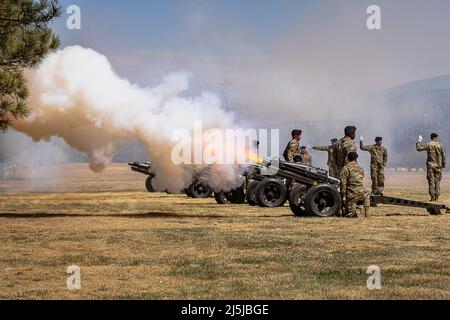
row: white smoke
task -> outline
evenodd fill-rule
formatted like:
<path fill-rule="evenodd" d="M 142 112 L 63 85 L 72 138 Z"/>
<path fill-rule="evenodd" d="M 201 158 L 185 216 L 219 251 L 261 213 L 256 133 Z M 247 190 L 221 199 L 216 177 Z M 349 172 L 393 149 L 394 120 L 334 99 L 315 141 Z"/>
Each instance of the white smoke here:
<path fill-rule="evenodd" d="M 31 136 L 35 141 L 49 140 L 53 137 L 60 137 L 68 144 L 89 156 L 91 169 L 96 172 L 101 172 L 111 161 L 113 153 L 118 145 L 125 140 L 132 138 L 138 138 L 147 148 L 157 175 L 154 184 L 155 189 L 179 192 L 192 182 L 192 172 L 181 166 L 174 165 L 171 160 L 171 151 L 174 145 L 171 139 L 174 130 L 183 129 L 191 131 L 194 121 L 202 121 L 204 129 L 215 128 L 235 128 L 233 114 L 222 109 L 220 100 L 215 94 L 204 92 L 195 97 L 182 95 L 189 87 L 190 74 L 186 72 L 168 74 L 160 84 L 152 88 L 142 88 L 118 76 L 113 70 L 107 58 L 93 50 L 75 46 L 71 46 L 48 57 L 44 63 L 35 71 L 28 74 L 30 93 L 29 103 L 33 113 L 30 118 L 15 124 L 15 129 Z M 237 172 L 228 168 L 224 170 L 212 170 L 221 179 L 212 178 L 217 184 L 231 184 L 236 180 Z M 218 185 L 211 186 L 218 189 Z"/>

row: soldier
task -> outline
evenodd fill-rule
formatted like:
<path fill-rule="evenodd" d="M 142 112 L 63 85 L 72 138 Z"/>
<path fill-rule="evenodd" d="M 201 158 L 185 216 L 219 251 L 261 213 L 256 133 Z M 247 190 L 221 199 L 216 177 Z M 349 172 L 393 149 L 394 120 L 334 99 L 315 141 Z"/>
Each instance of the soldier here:
<path fill-rule="evenodd" d="M 350 152 L 347 157 L 348 164 L 341 170 L 341 194 L 343 199 L 345 210 L 345 214 L 347 217 L 354 218 L 358 217 L 356 210 L 357 204 L 363 202 L 363 208 L 362 213 L 366 217 L 370 217 L 370 192 L 363 186 L 363 181 L 365 173 L 363 168 L 357 164 L 358 154 L 354 152 Z"/>
<path fill-rule="evenodd" d="M 348 154 L 352 152 L 356 153 L 357 149 L 356 144 L 355 146 L 354 140 L 356 136 L 356 127 L 352 126 L 345 127 L 345 137 L 341 139 L 337 142 L 335 156 L 335 162 L 338 176 L 339 175 L 340 177 L 340 173 L 343 168 L 348 162 Z"/>
<path fill-rule="evenodd" d="M 300 144 L 299 143 L 301 140 L 302 131 L 300 130 L 293 130 L 292 133 L 292 139 L 288 144 L 283 154 L 284 159 L 289 162 L 294 162 L 294 157 L 299 156 L 301 156 Z"/>
<path fill-rule="evenodd" d="M 429 193 L 431 198 L 430 202 L 436 202 L 439 200 L 440 192 L 440 183 L 442 179 L 442 169 L 445 169 L 446 165 L 446 151 L 442 143 L 438 142 L 438 134 L 434 133 L 431 136 L 431 140 L 429 143 L 425 144 L 422 143 L 423 139 L 420 135 L 416 145 L 417 151 L 427 151 L 427 178 L 429 186 Z"/>
<path fill-rule="evenodd" d="M 338 174 L 335 162 L 335 157 L 336 147 L 338 140 L 339 139 L 333 138 L 331 141 L 331 145 L 327 146 L 318 146 L 310 145 L 309 147 L 314 150 L 320 151 L 324 151 L 328 153 L 328 159 L 327 164 L 329 167 L 329 176 L 339 179 L 340 178 Z"/>
<path fill-rule="evenodd" d="M 301 155 L 302 159 L 301 164 L 312 166 L 312 164 L 313 160 L 311 155 L 310 155 L 306 146 L 302 146 L 301 149 Z"/>
<path fill-rule="evenodd" d="M 376 137 L 374 145 L 364 146 L 364 137 L 360 136 L 360 150 L 370 152 L 371 156 L 371 162 L 370 166 L 371 170 L 372 192 L 375 195 L 382 195 L 384 189 L 385 175 L 384 171 L 387 164 L 388 156 L 387 149 L 383 145 L 383 137 Z"/>

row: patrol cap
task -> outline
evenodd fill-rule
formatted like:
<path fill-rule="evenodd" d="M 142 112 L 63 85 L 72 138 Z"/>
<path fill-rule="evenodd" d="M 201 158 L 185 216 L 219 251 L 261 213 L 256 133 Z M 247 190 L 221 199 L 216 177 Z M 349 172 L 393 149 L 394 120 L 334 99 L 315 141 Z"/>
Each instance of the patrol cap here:
<path fill-rule="evenodd" d="M 376 137 L 375 142 L 379 142 L 384 140 L 383 139 L 382 137 Z"/>
<path fill-rule="evenodd" d="M 338 139 L 336 138 L 334 138 L 330 140 L 332 141 L 330 142 L 334 143 L 338 142 Z"/>

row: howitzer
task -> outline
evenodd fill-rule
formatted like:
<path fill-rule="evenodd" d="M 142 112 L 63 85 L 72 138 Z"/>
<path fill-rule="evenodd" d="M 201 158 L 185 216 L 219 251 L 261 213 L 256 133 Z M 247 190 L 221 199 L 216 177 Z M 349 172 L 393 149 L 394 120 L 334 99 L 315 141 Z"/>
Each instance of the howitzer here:
<path fill-rule="evenodd" d="M 207 179 L 203 176 L 207 175 L 208 171 L 207 169 L 198 171 L 193 170 L 194 176 L 194 182 L 183 191 L 189 196 L 193 198 L 207 198 L 211 197 L 212 193 L 212 189 L 208 186 Z M 148 176 L 145 183 L 146 188 L 148 192 L 152 193 L 156 192 L 152 184 L 153 180 L 156 176 L 156 174 L 150 162 L 141 163 L 137 162 L 131 162 L 127 164 L 130 166 L 131 170 Z"/>
<path fill-rule="evenodd" d="M 329 217 L 339 215 L 344 205 L 339 191 L 340 181 L 332 177 L 329 177 L 327 171 L 316 167 L 283 161 L 279 159 L 274 159 L 264 164 L 256 165 L 251 166 L 248 176 L 248 181 L 246 191 L 247 202 L 250 204 L 258 204 L 262 206 L 269 207 L 282 206 L 288 200 L 292 212 L 297 216 L 302 216 L 313 215 L 321 217 Z M 441 204 L 429 203 L 392 197 L 371 195 L 371 205 L 382 204 L 422 208 L 426 209 L 431 215 L 437 215 L 445 212 L 450 214 L 450 208 Z"/>
<path fill-rule="evenodd" d="M 147 191 L 151 193 L 155 192 L 155 191 L 152 185 L 152 181 L 155 176 L 156 176 L 152 171 L 151 163 L 149 162 L 142 163 L 136 162 L 131 162 L 127 164 L 130 166 L 131 170 L 148 176 L 146 180 L 145 184 Z"/>
<path fill-rule="evenodd" d="M 340 196 L 337 190 L 340 184 L 339 180 L 328 176 L 327 171 L 311 166 L 295 163 L 286 162 L 277 158 L 262 164 L 255 164 L 251 165 L 247 168 L 246 181 L 246 186 L 239 188 L 245 190 L 245 194 L 248 204 L 253 205 L 259 205 L 263 207 L 276 207 L 283 206 L 288 199 L 290 203 L 296 202 L 289 198 L 298 191 L 308 191 L 313 188 L 325 196 L 326 198 L 330 197 L 336 201 L 336 205 L 340 205 Z M 309 210 L 313 210 L 319 215 L 329 215 L 330 213 L 325 213 L 326 209 L 321 207 L 317 208 L 312 206 L 307 209 L 298 205 L 290 207 L 297 213 L 300 206 L 302 212 L 297 215 L 305 215 L 303 211 Z M 225 193 L 225 198 L 229 197 L 231 203 L 237 203 L 231 200 L 236 197 L 236 191 L 243 192 L 238 189 Z M 217 203 L 227 203 L 218 199 Z M 238 199 L 243 198 L 240 195 Z"/>

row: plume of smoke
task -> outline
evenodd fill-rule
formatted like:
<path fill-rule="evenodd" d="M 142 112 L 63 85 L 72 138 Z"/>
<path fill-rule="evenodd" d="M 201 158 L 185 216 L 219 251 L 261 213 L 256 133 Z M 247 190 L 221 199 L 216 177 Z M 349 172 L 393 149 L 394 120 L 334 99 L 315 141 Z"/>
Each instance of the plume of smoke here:
<path fill-rule="evenodd" d="M 157 174 L 154 184 L 155 189 L 179 192 L 192 182 L 192 171 L 176 165 L 171 161 L 171 151 L 174 144 L 171 140 L 173 131 L 177 129 L 192 131 L 192 126 L 195 121 L 202 121 L 204 129 L 215 128 L 232 128 L 234 124 L 233 114 L 222 109 L 220 100 L 215 94 L 204 92 L 196 96 L 188 97 L 182 95 L 189 87 L 190 74 L 186 72 L 168 74 L 160 84 L 152 88 L 141 88 L 120 77 L 115 73 L 106 57 L 93 50 L 75 46 L 71 46 L 50 56 L 37 70 L 27 75 L 31 92 L 29 104 L 34 112 L 29 119 L 15 123 L 15 129 L 32 137 L 34 141 L 49 140 L 53 137 L 60 137 L 69 145 L 89 156 L 91 169 L 96 172 L 101 172 L 111 161 L 114 150 L 121 142 L 135 137 L 146 146 Z M 229 184 L 236 180 L 237 172 L 226 168 L 213 170 L 214 174 L 222 178 L 211 180 L 216 183 L 212 188 L 219 189 L 221 183 Z"/>

